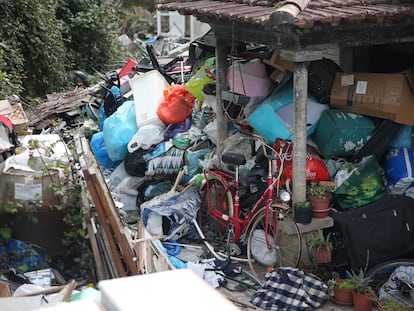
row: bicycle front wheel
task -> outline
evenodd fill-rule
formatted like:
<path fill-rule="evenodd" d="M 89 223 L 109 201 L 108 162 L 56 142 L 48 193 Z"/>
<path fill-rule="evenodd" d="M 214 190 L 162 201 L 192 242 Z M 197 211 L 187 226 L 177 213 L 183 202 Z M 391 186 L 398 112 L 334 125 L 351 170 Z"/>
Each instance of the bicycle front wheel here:
<path fill-rule="evenodd" d="M 377 290 L 385 283 L 397 267 L 403 266 L 414 267 L 414 259 L 408 258 L 400 258 L 398 259 L 393 259 L 376 265 L 372 267 L 366 272 L 366 276 L 372 280 L 372 287 Z M 414 278 L 412 281 L 414 282 Z"/>
<path fill-rule="evenodd" d="M 267 230 L 266 227 L 266 214 L 264 209 L 254 219 L 249 231 L 247 241 L 247 251 L 249 266 L 251 270 L 262 283 L 266 273 L 273 268 L 280 267 L 297 267 L 301 254 L 302 243 L 301 234 L 295 221 L 288 215 L 279 211 L 269 211 Z"/>

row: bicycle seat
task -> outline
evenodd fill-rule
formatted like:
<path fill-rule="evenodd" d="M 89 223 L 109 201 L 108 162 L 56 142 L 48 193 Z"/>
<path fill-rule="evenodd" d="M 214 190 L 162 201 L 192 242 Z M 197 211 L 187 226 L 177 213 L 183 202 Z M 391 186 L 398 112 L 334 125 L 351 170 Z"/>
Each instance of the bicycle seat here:
<path fill-rule="evenodd" d="M 227 152 L 222 154 L 222 162 L 227 164 L 242 165 L 246 164 L 246 159 L 244 155 L 230 152 Z"/>

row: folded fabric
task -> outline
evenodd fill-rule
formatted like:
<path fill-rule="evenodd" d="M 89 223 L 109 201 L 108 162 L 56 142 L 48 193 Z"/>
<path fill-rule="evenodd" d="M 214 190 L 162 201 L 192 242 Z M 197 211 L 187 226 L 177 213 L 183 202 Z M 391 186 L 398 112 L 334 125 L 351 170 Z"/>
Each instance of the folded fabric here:
<path fill-rule="evenodd" d="M 294 311 L 314 309 L 318 308 L 323 303 L 329 299 L 329 293 L 328 286 L 319 278 L 311 273 L 307 273 L 296 268 L 284 267 L 282 268 L 276 268 L 266 274 L 264 283 L 262 288 L 257 291 L 250 299 L 251 303 L 265 310 L 281 310 Z"/>

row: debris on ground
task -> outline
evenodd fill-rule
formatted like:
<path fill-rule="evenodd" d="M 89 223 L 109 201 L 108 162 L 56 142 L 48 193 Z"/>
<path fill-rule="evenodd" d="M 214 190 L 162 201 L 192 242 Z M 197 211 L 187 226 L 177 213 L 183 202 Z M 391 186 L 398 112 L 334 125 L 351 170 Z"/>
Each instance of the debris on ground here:
<path fill-rule="evenodd" d="M 210 53 L 189 68 L 186 62 L 195 56 L 170 58 L 170 62 L 159 62 L 154 56 L 142 61 L 128 60 L 122 69 L 115 69 L 106 75 L 107 80 L 92 86 L 77 87 L 68 93 L 53 94 L 34 108 L 18 96 L 0 102 L 1 113 L 0 144 L 2 156 L 0 180 L 1 200 L 0 247 L 2 276 L 0 287 L 2 310 L 27 310 L 70 301 L 84 308 L 88 303 L 86 297 L 98 303 L 86 307 L 95 310 L 100 303 L 108 307 L 99 290 L 111 285 L 111 281 L 140 275 L 181 269 L 192 270 L 243 310 L 255 310 L 267 304 L 276 304 L 281 302 L 258 299 L 259 292 L 272 296 L 271 285 L 265 289 L 252 275 L 247 264 L 231 260 L 232 250 L 245 251 L 246 244 L 216 246 L 226 260 L 217 260 L 193 225 L 206 199 L 200 190 L 205 180 L 202 169 L 215 167 L 230 175 L 235 174 L 235 168 L 220 161 L 218 148 L 233 154 L 242 154 L 245 161 L 240 166 L 240 178 L 242 189 L 241 212 L 246 213 L 266 188 L 267 167 L 259 150 L 240 135 L 244 131 L 254 132 L 272 146 L 279 140 L 292 142 L 294 106 L 291 65 L 278 61 L 278 54 L 267 47 L 255 48 L 251 55 L 245 50 L 243 59 L 232 59 L 228 77 L 229 89 L 223 91 L 223 103 L 216 103 L 216 57 Z M 308 134 L 307 181 L 325 184 L 332 197 L 325 219 L 343 221 L 341 212 L 362 209 L 372 204 L 386 202 L 391 194 L 413 200 L 411 124 L 390 123 L 368 113 L 357 113 L 344 105 L 344 93 L 337 83 L 343 74 L 339 67 L 318 63 L 311 66 L 317 72 L 336 68 L 323 90 L 310 87 L 308 101 Z M 303 232 L 305 250 L 300 266 L 286 272 L 272 266 L 266 276 L 290 278 L 298 274 L 318 279 L 308 286 L 318 285 L 323 292 L 312 308 L 323 307 L 331 298 L 327 285 L 329 279 L 361 264 L 361 255 L 372 241 L 361 238 L 358 249 L 348 255 L 344 245 L 344 234 L 336 224 L 322 227 L 324 235 L 335 238 L 333 246 L 338 252 L 328 263 L 317 265 L 310 246 L 311 233 Z M 223 112 L 228 121 L 228 138 L 218 146 L 216 115 Z M 285 159 L 278 159 L 283 179 L 292 179 L 291 149 L 284 150 Z M 388 255 L 404 255 L 408 248 L 394 244 Z M 370 142 L 385 133 L 391 133 L 385 144 L 373 146 Z M 373 250 L 370 259 L 370 265 L 386 260 Z M 303 272 L 306 266 L 315 267 L 311 272 Z M 322 219 L 314 214 L 313 225 Z M 15 296 L 25 296 L 18 303 Z"/>

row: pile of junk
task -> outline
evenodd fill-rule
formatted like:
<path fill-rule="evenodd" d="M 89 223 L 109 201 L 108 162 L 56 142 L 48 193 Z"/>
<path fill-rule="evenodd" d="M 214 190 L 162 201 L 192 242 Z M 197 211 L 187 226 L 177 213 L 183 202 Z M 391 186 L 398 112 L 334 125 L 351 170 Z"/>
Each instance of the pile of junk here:
<path fill-rule="evenodd" d="M 16 303 L 13 310 L 40 308 L 55 297 L 58 302 L 81 300 L 85 295 L 101 301 L 106 308 L 129 292 L 121 283 L 125 293 L 118 292 L 109 281 L 122 277 L 190 267 L 204 276 L 213 287 L 221 287 L 223 273 L 217 273 L 217 262 L 199 262 L 203 254 L 197 246 L 189 253 L 171 246 L 170 240 L 187 246 L 194 232 L 190 226 L 181 226 L 183 222 L 190 224 L 201 204 L 200 194 L 193 185 L 201 182 L 204 168 L 218 167 L 232 175 L 234 168 L 221 162 L 217 151 L 240 153 L 246 157 L 246 163 L 240 167 L 240 180 L 244 190 L 241 203 L 257 198 L 257 188 L 251 185 L 265 179 L 267 167 L 256 159 L 255 149 L 243 136 L 246 131 L 258 134 L 271 146 L 278 138 L 294 143 L 293 131 L 294 117 L 293 78 L 294 64 L 280 59 L 278 51 L 263 47 L 260 53 L 246 50 L 228 63 L 227 88 L 221 95 L 222 103 L 216 101 L 216 60 L 214 50 L 191 46 L 202 60 L 197 67 L 192 57 L 179 57 L 161 64 L 154 56 L 144 62 L 129 59 L 122 68 L 109 73 L 106 80 L 92 87 L 80 83 L 70 96 L 52 98 L 35 108 L 18 98 L 1 101 L 1 148 L 3 157 L 0 178 L 2 280 L 0 285 L 7 302 L 0 300 L 0 306 Z M 411 73 L 345 73 L 331 58 L 310 62 L 307 107 L 307 137 L 306 182 L 331 182 L 333 195 L 328 217 L 334 218 L 334 226 L 326 229 L 336 237 L 331 269 L 365 267 L 369 248 L 370 265 L 414 253 L 414 244 L 406 243 L 414 234 L 406 232 L 406 220 L 414 218 L 414 155 L 411 143 L 414 110 L 406 108 L 414 103 Z M 217 115 L 223 113 L 228 123 L 228 137 L 220 144 L 217 140 Z M 292 180 L 292 148 L 285 152 L 284 177 Z M 77 252 L 87 240 L 91 254 L 89 260 Z M 12 302 L 15 296 L 30 297 L 30 302 Z M 75 215 L 68 205 L 76 206 L 80 222 L 68 216 Z M 52 112 L 61 122 L 44 122 Z M 87 262 L 93 265 L 92 273 L 81 266 Z M 389 216 L 390 206 L 399 211 Z M 238 274 L 236 265 L 232 271 L 224 274 Z M 363 234 L 368 231 L 376 236 Z"/>

